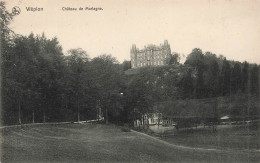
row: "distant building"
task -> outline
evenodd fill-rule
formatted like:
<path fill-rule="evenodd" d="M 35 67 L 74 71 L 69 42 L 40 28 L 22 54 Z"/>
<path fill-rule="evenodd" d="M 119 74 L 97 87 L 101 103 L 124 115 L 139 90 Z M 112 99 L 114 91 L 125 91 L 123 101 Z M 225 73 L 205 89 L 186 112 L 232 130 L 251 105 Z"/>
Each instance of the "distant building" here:
<path fill-rule="evenodd" d="M 164 117 L 162 120 L 162 125 L 165 126 L 175 126 L 177 124 L 175 119 L 169 118 Z"/>
<path fill-rule="evenodd" d="M 159 46 L 151 45 L 140 50 L 137 47 L 136 49 L 136 45 L 132 45 L 131 52 L 130 50 L 131 56 L 131 66 L 132 68 L 136 68 L 150 66 L 159 66 L 166 65 L 166 61 L 170 56 L 171 52 L 170 45 L 169 45 L 167 40 L 165 40 L 164 43 Z"/>
<path fill-rule="evenodd" d="M 162 124 L 162 113 L 147 113 L 143 115 L 143 119 L 134 121 L 134 126 L 137 127 L 144 124 L 145 125 L 158 125 Z"/>

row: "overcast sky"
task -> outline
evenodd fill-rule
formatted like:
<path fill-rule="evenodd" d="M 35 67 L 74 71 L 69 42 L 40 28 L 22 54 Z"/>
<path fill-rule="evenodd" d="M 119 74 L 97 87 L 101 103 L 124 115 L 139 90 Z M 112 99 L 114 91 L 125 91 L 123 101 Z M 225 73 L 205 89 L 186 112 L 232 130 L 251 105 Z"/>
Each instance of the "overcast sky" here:
<path fill-rule="evenodd" d="M 168 40 L 172 51 L 186 55 L 190 53 L 193 48 L 201 48 L 204 52 L 209 51 L 218 55 L 222 54 L 230 60 L 247 61 L 260 64 L 260 0 L 247 0 L 243 1 L 235 0 L 167 0 L 136 0 L 132 1 L 114 0 L 101 1 L 97 0 L 12 0 L 6 1 L 8 10 L 11 11 L 13 6 L 18 6 L 21 10 L 21 14 L 16 16 L 10 26 L 16 33 L 27 35 L 31 33 L 40 34 L 44 32 L 48 38 L 57 37 L 63 48 L 64 54 L 68 49 L 75 48 L 83 48 L 89 55 L 92 58 L 105 53 L 111 54 L 121 62 L 124 60 L 130 60 L 130 49 L 133 43 L 140 49 L 149 44 L 162 44 L 164 40 Z M 79 8 L 92 7 L 100 7 L 104 10 L 96 11 L 85 10 L 81 11 L 62 11 L 63 7 Z M 34 7 L 43 8 L 43 11 L 33 12 L 26 10 L 26 7 Z"/>

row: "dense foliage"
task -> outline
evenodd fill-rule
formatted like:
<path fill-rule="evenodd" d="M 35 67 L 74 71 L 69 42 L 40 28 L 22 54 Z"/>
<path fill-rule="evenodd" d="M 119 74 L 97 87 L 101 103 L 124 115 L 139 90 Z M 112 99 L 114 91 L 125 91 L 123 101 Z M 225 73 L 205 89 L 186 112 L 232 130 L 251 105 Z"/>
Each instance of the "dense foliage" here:
<path fill-rule="evenodd" d="M 201 49 L 195 48 L 187 57 L 185 64 L 174 63 L 176 64 L 160 67 L 148 67 L 140 69 L 134 76 L 132 72 L 132 80 L 129 85 L 128 90 L 134 92 L 127 98 L 132 100 L 128 106 L 135 104 L 132 108 L 135 113 L 144 112 L 142 109 L 146 107 L 145 111 L 148 112 L 154 111 L 161 112 L 165 117 L 178 118 L 194 118 L 198 121 L 206 121 L 210 119 L 213 121 L 219 120 L 221 116 L 228 115 L 233 119 L 240 120 L 260 118 L 259 83 L 259 65 L 243 62 L 229 61 L 221 55 L 217 57 L 216 55 L 209 52 L 203 53 Z M 140 100 L 142 105 L 136 104 Z M 147 103 L 151 105 L 142 106 Z M 136 115 L 132 118 L 137 119 Z"/>
<path fill-rule="evenodd" d="M 135 119 L 141 119 L 143 114 L 150 112 L 161 112 L 168 116 L 197 117 L 218 117 L 226 113 L 239 117 L 257 117 L 259 108 L 259 102 L 259 65 L 225 60 L 224 56 L 217 56 L 209 52 L 204 53 L 199 49 L 194 49 L 188 56 L 184 64 L 179 63 L 180 58 L 178 54 L 172 54 L 167 66 L 155 67 L 148 67 L 132 70 L 130 61 L 124 61 L 121 65 L 113 56 L 104 54 L 91 59 L 83 49 L 71 49 L 64 55 L 57 38 L 47 39 L 44 34 L 24 36 L 17 35 L 9 29 L 8 25 L 14 16 L 5 9 L 5 4 L 1 2 L 1 61 L 1 90 L 2 98 L 1 102 L 2 124 L 15 124 L 39 122 L 66 121 L 77 121 L 97 118 L 97 107 L 101 107 L 106 121 L 117 122 L 121 121 L 130 122 Z M 209 102 L 201 103 L 200 99 L 210 99 Z M 226 99 L 236 99 L 227 104 Z"/>

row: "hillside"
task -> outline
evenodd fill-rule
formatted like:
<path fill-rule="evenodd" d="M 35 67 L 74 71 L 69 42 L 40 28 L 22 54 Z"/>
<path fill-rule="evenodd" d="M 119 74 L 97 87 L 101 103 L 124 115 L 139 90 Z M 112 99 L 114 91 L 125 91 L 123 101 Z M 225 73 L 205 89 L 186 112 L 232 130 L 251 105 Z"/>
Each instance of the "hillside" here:
<path fill-rule="evenodd" d="M 253 96 L 248 96 L 244 94 L 236 94 L 236 95 L 211 98 L 197 99 L 191 99 L 175 100 L 159 102 L 157 104 L 155 107 L 158 111 L 163 113 L 168 116 L 177 117 L 190 117 L 209 118 L 213 118 L 215 115 L 219 118 L 226 115 L 229 115 L 231 119 L 235 120 L 252 119 L 260 118 L 260 102 L 259 97 Z"/>

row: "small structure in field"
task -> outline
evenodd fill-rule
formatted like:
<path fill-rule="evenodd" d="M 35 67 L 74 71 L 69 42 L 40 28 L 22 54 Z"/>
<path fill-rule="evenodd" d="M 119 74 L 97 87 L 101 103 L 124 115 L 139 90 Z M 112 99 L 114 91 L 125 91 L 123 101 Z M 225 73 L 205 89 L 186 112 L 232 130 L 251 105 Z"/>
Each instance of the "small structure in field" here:
<path fill-rule="evenodd" d="M 228 115 L 224 116 L 223 115 L 220 119 L 220 123 L 222 124 L 226 124 L 226 123 L 230 122 L 230 116 Z"/>
<path fill-rule="evenodd" d="M 161 125 L 162 123 L 162 113 L 147 113 L 143 115 L 142 118 L 134 121 L 134 127 L 139 127 L 143 125 L 149 126 L 152 125 Z"/>

